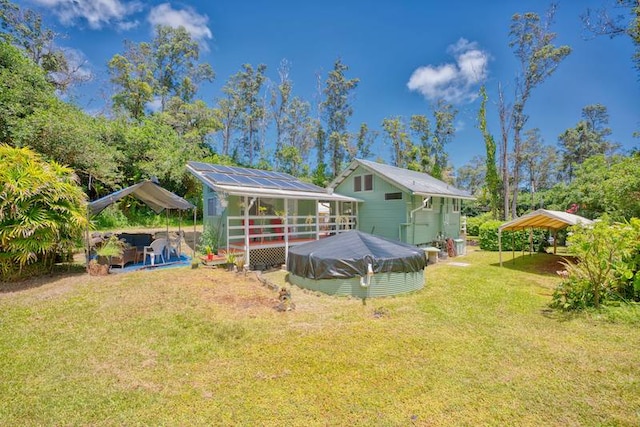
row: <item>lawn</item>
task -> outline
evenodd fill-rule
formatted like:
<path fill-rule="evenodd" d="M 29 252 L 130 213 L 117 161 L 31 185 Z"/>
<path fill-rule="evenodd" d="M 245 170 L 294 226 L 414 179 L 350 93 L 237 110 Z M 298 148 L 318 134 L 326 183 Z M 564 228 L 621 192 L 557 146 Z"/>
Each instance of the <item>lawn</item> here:
<path fill-rule="evenodd" d="M 497 267 L 498 254 L 476 251 L 455 259 L 469 266 L 442 263 L 426 268 L 426 288 L 416 293 L 390 298 L 363 300 L 319 295 L 292 288 L 295 311 L 276 312 L 277 293 L 254 279 L 220 270 L 184 268 L 97 277 L 74 275 L 3 287 L 0 303 L 0 425 L 271 425 L 275 426 L 356 425 L 377 426 L 436 425 L 626 425 L 640 425 L 640 312 L 632 307 L 568 316 L 547 309 L 553 287 L 558 283 L 556 256 L 539 254 L 506 261 L 504 269 Z M 284 272 L 266 274 L 271 282 L 281 283 Z"/>

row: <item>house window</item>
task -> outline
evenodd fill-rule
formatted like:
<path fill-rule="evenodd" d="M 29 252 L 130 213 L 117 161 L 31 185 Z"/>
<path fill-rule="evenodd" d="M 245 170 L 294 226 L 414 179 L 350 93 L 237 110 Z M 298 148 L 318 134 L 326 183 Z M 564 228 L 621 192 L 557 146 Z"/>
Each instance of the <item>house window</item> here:
<path fill-rule="evenodd" d="M 423 199 L 424 207 L 423 209 L 428 210 L 432 210 L 433 208 L 433 202 L 432 204 L 433 199 L 432 197 L 428 197 L 428 198 Z"/>
<path fill-rule="evenodd" d="M 452 199 L 453 203 L 452 210 L 452 212 L 460 212 L 461 199 Z"/>
<path fill-rule="evenodd" d="M 402 198 L 402 192 L 397 192 L 393 193 L 385 193 L 385 200 L 401 200 Z"/>
<path fill-rule="evenodd" d="M 366 174 L 368 175 L 364 175 L 364 191 L 372 191 L 373 189 L 373 175 L 371 174 Z"/>
<path fill-rule="evenodd" d="M 373 190 L 373 174 L 366 174 L 368 175 L 354 176 L 354 192 L 369 191 Z"/>
<path fill-rule="evenodd" d="M 222 214 L 223 209 L 218 198 L 217 194 L 214 192 L 207 200 L 207 215 L 210 216 L 218 216 Z"/>

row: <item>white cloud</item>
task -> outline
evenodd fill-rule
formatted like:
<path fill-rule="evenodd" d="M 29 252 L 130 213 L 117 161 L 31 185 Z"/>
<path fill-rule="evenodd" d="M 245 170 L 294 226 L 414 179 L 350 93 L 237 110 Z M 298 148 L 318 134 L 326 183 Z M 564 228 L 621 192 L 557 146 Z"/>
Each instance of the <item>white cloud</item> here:
<path fill-rule="evenodd" d="M 437 66 L 429 65 L 418 67 L 412 74 L 407 85 L 410 90 L 420 92 L 427 100 L 443 99 L 448 102 L 453 103 L 471 102 L 477 97 L 476 86 L 485 81 L 488 75 L 488 63 L 491 56 L 485 51 L 481 50 L 475 42 L 470 42 L 461 37 L 455 44 L 448 47 L 447 52 L 454 56 L 455 63 L 442 64 Z"/>
<path fill-rule="evenodd" d="M 72 25 L 78 20 L 85 20 L 90 28 L 95 29 L 99 29 L 104 26 L 114 24 L 121 28 L 130 28 L 135 25 L 135 21 L 130 22 L 126 20 L 128 16 L 142 9 L 142 4 L 136 0 L 132 1 L 122 0 L 33 0 L 34 2 L 51 9 L 58 17 L 63 25 Z"/>
<path fill-rule="evenodd" d="M 153 26 L 162 25 L 169 26 L 175 28 L 183 26 L 192 37 L 206 47 L 205 40 L 212 38 L 212 33 L 208 26 L 208 17 L 197 13 L 194 9 L 190 7 L 180 10 L 173 9 L 169 3 L 163 3 L 152 9 L 149 14 L 148 20 Z"/>

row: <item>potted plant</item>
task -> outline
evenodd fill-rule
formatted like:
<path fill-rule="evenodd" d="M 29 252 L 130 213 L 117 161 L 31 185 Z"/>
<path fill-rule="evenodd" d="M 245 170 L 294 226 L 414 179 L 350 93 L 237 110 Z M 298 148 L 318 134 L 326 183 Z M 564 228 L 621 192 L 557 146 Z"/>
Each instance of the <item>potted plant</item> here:
<path fill-rule="evenodd" d="M 123 243 L 113 234 L 108 240 L 103 243 L 100 247 L 96 249 L 96 259 L 90 262 L 89 270 L 90 274 L 99 275 L 108 274 L 112 257 L 123 257 Z"/>
<path fill-rule="evenodd" d="M 211 246 L 207 245 L 206 247 L 205 245 L 205 250 L 207 261 L 212 261 L 214 256 L 214 254 Z"/>
<path fill-rule="evenodd" d="M 225 259 L 228 272 L 229 271 L 233 271 L 237 258 L 236 254 L 229 252 L 226 255 Z"/>

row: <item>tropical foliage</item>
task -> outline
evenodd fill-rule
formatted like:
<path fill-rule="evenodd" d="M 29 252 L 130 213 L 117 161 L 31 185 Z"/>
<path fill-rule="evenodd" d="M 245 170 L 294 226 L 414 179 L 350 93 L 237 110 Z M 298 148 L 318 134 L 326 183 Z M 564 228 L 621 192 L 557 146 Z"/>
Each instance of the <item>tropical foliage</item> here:
<path fill-rule="evenodd" d="M 0 269 L 3 279 L 18 274 L 27 266 L 34 263 L 40 263 L 46 271 L 52 268 L 57 254 L 63 254 L 76 247 L 86 226 L 86 197 L 71 169 L 60 165 L 56 162 L 44 162 L 41 156 L 26 148 L 17 149 L 0 144 L 0 182 L 2 189 L 0 196 Z"/>
<path fill-rule="evenodd" d="M 554 293 L 553 306 L 563 309 L 576 309 L 599 306 L 614 301 L 631 300 L 640 302 L 640 220 L 636 218 L 627 223 L 613 223 L 607 215 L 589 227 L 574 227 L 568 241 L 570 253 L 577 257 L 577 262 L 566 261 L 566 278 Z"/>

